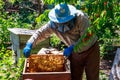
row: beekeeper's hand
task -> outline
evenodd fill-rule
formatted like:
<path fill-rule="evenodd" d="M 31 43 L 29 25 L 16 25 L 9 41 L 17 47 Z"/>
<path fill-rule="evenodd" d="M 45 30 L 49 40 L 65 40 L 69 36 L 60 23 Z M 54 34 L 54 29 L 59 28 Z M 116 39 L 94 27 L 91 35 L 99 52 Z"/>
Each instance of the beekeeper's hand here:
<path fill-rule="evenodd" d="M 63 52 L 64 56 L 68 57 L 69 55 L 70 57 L 70 55 L 73 51 L 74 46 L 73 45 L 69 46 L 69 47 L 64 49 L 64 54 Z"/>
<path fill-rule="evenodd" d="M 23 53 L 26 58 L 27 58 L 31 55 L 30 54 L 32 47 L 32 43 L 26 43 L 26 45 L 24 49 L 23 48 Z"/>

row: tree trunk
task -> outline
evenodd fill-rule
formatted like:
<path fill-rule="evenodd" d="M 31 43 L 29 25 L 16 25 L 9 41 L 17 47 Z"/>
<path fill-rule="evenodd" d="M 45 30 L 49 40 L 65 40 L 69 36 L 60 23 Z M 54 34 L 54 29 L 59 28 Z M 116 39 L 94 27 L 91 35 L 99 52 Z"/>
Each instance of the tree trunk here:
<path fill-rule="evenodd" d="M 38 17 L 40 15 L 42 11 L 40 10 L 42 10 L 41 7 L 42 1 L 41 0 L 37 0 L 38 6 L 38 10 L 39 12 Z"/>

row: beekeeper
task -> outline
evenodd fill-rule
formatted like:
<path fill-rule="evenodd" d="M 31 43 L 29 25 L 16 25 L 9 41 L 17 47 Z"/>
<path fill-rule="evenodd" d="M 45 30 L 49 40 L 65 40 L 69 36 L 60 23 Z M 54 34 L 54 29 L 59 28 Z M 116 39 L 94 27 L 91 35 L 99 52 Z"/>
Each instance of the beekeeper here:
<path fill-rule="evenodd" d="M 87 31 L 87 30 L 90 26 L 89 21 L 87 14 L 86 14 L 80 10 L 78 10 L 73 6 L 65 3 L 61 3 L 57 5 L 49 12 L 48 16 L 50 20 L 50 21 L 35 32 L 27 42 L 25 47 L 23 51 L 25 57 L 29 57 L 30 56 L 30 52 L 32 48 L 33 47 L 50 36 L 53 33 L 55 33 L 65 44 L 69 48 L 65 48 L 64 51 L 64 56 L 68 57 L 70 61 L 71 73 L 71 80 L 82 80 L 83 71 L 85 71 L 87 79 L 88 80 L 99 80 L 99 62 L 100 58 L 99 53 L 99 48 L 96 35 L 93 33 Z"/>

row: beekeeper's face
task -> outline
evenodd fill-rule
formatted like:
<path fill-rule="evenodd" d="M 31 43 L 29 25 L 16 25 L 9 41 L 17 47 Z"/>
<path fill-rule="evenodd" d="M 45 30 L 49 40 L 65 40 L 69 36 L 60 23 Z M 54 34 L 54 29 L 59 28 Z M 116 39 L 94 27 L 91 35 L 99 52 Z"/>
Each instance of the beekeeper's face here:
<path fill-rule="evenodd" d="M 60 32 L 64 33 L 70 30 L 74 27 L 74 19 L 73 19 L 69 21 L 64 23 L 56 23 L 58 26 L 57 30 Z"/>

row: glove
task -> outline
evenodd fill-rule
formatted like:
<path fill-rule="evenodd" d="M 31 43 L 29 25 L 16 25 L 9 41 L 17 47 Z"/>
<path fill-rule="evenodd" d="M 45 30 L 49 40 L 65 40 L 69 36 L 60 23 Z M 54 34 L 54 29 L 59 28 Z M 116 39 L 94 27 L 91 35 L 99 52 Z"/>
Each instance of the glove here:
<path fill-rule="evenodd" d="M 32 47 L 32 43 L 26 43 L 26 45 L 24 49 L 23 48 L 23 53 L 26 58 L 28 58 L 30 54 Z"/>
<path fill-rule="evenodd" d="M 73 45 L 69 46 L 71 47 L 65 48 L 63 55 L 64 53 L 64 56 L 68 57 L 68 55 L 69 57 L 72 52 L 74 47 Z"/>

